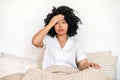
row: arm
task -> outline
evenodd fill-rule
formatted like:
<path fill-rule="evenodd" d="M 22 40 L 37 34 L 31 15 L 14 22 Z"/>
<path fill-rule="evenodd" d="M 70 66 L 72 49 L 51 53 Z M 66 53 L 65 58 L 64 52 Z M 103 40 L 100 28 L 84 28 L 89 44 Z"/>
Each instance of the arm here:
<path fill-rule="evenodd" d="M 36 46 L 37 47 L 41 47 L 42 48 L 44 46 L 43 41 L 44 37 L 46 36 L 49 31 L 56 23 L 57 22 L 61 19 L 65 18 L 64 17 L 64 16 L 60 14 L 55 16 L 50 20 L 50 21 L 48 25 L 47 25 L 41 30 L 33 36 L 32 40 L 32 44 Z"/>
<path fill-rule="evenodd" d="M 37 47 L 41 47 L 42 48 L 44 44 L 43 45 L 43 40 L 46 35 L 51 28 L 51 25 L 48 24 L 47 26 L 42 29 L 37 33 L 33 36 L 32 43 L 34 45 Z"/>
<path fill-rule="evenodd" d="M 80 68 L 82 70 L 89 68 L 89 67 L 96 68 L 97 69 L 101 67 L 98 65 L 98 64 L 90 62 L 90 63 L 86 60 L 88 59 L 85 59 L 78 62 L 79 69 Z"/>

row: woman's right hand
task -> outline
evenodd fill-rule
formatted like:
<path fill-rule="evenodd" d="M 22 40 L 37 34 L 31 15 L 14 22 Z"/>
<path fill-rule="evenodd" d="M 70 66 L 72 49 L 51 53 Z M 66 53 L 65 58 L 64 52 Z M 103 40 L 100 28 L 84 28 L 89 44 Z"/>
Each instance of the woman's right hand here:
<path fill-rule="evenodd" d="M 49 23 L 51 26 L 52 27 L 59 21 L 64 19 L 64 15 L 60 14 L 57 15 L 53 17 L 52 18 Z"/>

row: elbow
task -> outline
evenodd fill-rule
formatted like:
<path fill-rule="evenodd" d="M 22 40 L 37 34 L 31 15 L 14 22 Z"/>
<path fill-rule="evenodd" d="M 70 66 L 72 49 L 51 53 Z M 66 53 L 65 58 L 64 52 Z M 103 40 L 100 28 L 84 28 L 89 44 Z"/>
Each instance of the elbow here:
<path fill-rule="evenodd" d="M 39 42 L 35 40 L 32 40 L 32 44 L 36 47 L 38 47 L 42 48 L 43 47 L 42 42 Z"/>
<path fill-rule="evenodd" d="M 37 46 L 37 44 L 35 40 L 32 40 L 32 44 L 35 46 Z"/>
<path fill-rule="evenodd" d="M 35 46 L 37 46 L 37 42 L 34 40 L 32 40 L 32 44 Z"/>

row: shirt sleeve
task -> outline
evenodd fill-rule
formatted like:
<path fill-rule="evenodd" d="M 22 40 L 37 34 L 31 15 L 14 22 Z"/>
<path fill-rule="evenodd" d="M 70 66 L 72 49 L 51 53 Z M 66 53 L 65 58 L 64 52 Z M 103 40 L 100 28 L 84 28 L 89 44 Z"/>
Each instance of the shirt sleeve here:
<path fill-rule="evenodd" d="M 80 42 L 81 41 L 77 41 L 77 62 L 81 61 L 82 60 L 87 58 L 87 55 L 86 57 L 85 52 L 83 46 Z"/>
<path fill-rule="evenodd" d="M 47 48 L 46 47 L 49 42 L 48 43 L 49 39 L 49 36 L 47 34 L 43 40 L 43 44 L 44 44 L 43 48 Z"/>

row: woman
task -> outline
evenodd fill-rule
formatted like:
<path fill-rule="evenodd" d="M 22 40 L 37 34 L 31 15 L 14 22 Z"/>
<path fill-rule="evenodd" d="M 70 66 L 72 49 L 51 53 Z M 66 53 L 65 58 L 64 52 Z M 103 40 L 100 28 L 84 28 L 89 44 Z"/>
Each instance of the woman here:
<path fill-rule="evenodd" d="M 83 70 L 90 67 L 96 68 L 100 68 L 101 67 L 97 64 L 93 63 L 88 63 L 87 59 L 84 53 L 81 48 L 81 43 L 80 45 L 76 36 L 75 36 L 77 33 L 78 25 L 79 21 L 81 23 L 80 19 L 73 13 L 74 11 L 74 10 L 66 6 L 61 6 L 56 9 L 57 8 L 53 8 L 52 13 L 48 14 L 46 19 L 45 20 L 45 27 L 36 34 L 33 38 L 32 43 L 37 47 L 44 47 L 45 49 L 45 55 L 43 61 L 43 69 L 44 69 L 50 66 L 55 65 L 62 65 L 69 66 L 75 68 L 77 68 L 76 63 L 76 59 L 77 61 L 77 63 L 80 69 Z"/>
<path fill-rule="evenodd" d="M 54 7 L 51 13 L 48 14 L 46 19 L 44 20 L 45 22 L 45 27 L 35 34 L 32 40 L 33 45 L 34 45 L 37 47 L 44 48 L 45 50 L 45 52 L 43 60 L 43 67 L 42 65 L 43 70 L 33 69 L 27 71 L 25 76 L 24 76 L 23 80 L 75 80 L 108 80 L 108 78 L 97 68 L 101 68 L 100 67 L 98 64 L 90 62 L 87 61 L 87 58 L 83 51 L 80 43 L 79 43 L 77 35 L 78 23 L 82 24 L 81 20 L 74 14 L 74 10 L 73 9 L 66 6 L 61 6 L 57 8 Z M 66 73 L 70 75 L 61 75 L 56 73 Z M 94 68 L 96 69 L 91 69 L 90 67 Z M 79 71 L 82 70 L 84 71 Z M 77 69 L 77 73 L 76 71 Z M 88 68 L 90 69 L 87 69 Z M 98 78 L 95 78 L 96 77 Z"/>

